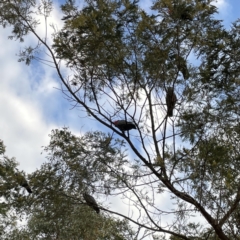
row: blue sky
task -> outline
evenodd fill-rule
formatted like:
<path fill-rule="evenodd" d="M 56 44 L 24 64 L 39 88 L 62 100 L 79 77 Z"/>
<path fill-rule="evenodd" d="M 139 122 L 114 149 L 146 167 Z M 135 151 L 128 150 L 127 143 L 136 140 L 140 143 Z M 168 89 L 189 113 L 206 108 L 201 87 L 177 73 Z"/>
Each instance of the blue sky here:
<path fill-rule="evenodd" d="M 49 135 L 52 129 L 59 128 L 66 126 L 78 135 L 88 130 L 101 130 L 102 126 L 95 121 L 90 121 L 82 115 L 82 113 L 76 109 L 72 109 L 72 107 L 60 91 L 56 89 L 61 87 L 58 79 L 54 77 L 54 69 L 35 63 L 27 67 L 24 63 L 19 63 L 16 55 L 21 48 L 35 40 L 30 36 L 23 45 L 16 41 L 11 41 L 7 39 L 10 34 L 10 28 L 5 29 L 0 29 L 0 56 L 1 76 L 0 87 L 1 91 L 0 98 L 0 110 L 1 114 L 0 121 L 0 139 L 3 140 L 6 147 L 6 155 L 9 157 L 15 157 L 20 164 L 19 169 L 30 173 L 36 170 L 45 160 L 44 154 L 41 154 L 42 150 L 42 146 L 47 146 L 49 141 Z M 221 0 L 216 3 L 219 8 L 219 18 L 224 20 L 224 25 L 229 29 L 230 23 L 240 17 L 240 0 Z M 55 10 L 48 22 L 54 22 L 61 26 L 61 14 L 59 10 Z M 145 0 L 140 2 L 142 6 L 148 5 L 149 1 Z"/>
<path fill-rule="evenodd" d="M 10 29 L 0 29 L 0 43 L 2 47 L 0 51 L 1 75 L 1 83 L 0 108 L 1 112 L 0 125 L 0 137 L 4 142 L 7 148 L 7 155 L 10 157 L 15 157 L 20 164 L 19 168 L 31 172 L 35 170 L 44 160 L 44 156 L 40 154 L 43 146 L 47 145 L 49 140 L 48 135 L 53 128 L 60 128 L 64 126 L 70 127 L 74 132 L 79 133 L 88 130 L 97 130 L 101 129 L 101 125 L 93 121 L 86 121 L 86 119 L 81 117 L 82 113 L 74 109 L 59 90 L 55 89 L 60 87 L 58 79 L 54 77 L 54 72 L 52 68 L 35 63 L 27 67 L 24 63 L 19 63 L 16 55 L 20 48 L 35 40 L 31 37 L 27 38 L 23 45 L 16 41 L 11 41 L 7 39 L 10 34 Z M 216 3 L 219 6 L 220 18 L 224 20 L 225 27 L 229 27 L 231 22 L 239 18 L 240 0 L 221 0 Z M 61 14 L 59 10 L 55 10 L 48 22 L 49 23 L 56 22 L 60 29 L 62 23 L 61 18 Z M 149 1 L 144 0 L 140 2 L 143 7 L 149 5 Z"/>

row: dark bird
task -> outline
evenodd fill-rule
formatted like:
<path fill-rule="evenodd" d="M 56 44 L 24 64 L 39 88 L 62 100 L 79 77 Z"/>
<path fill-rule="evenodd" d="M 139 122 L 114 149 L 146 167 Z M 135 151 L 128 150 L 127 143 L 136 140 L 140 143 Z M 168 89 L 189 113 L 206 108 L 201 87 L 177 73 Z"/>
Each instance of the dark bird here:
<path fill-rule="evenodd" d="M 168 87 L 166 96 L 167 112 L 167 116 L 172 117 L 173 115 L 173 110 L 177 101 L 177 100 L 176 96 L 172 87 Z"/>
<path fill-rule="evenodd" d="M 171 59 L 175 59 L 175 61 L 179 71 L 181 71 L 182 74 L 185 80 L 187 80 L 189 77 L 189 72 L 187 66 L 186 60 L 182 57 L 177 54 L 172 54 L 174 55 L 170 56 Z"/>
<path fill-rule="evenodd" d="M 176 18 L 181 18 L 182 20 L 186 20 L 193 21 L 193 8 L 190 6 L 178 5 L 177 7 L 176 5 L 174 6 L 173 7 L 168 9 L 168 13 L 171 17 Z"/>
<path fill-rule="evenodd" d="M 100 211 L 100 210 L 97 203 L 93 197 L 85 192 L 83 195 L 83 197 L 87 204 L 88 205 L 95 210 L 98 215 Z"/>
<path fill-rule="evenodd" d="M 189 11 L 184 11 L 181 15 L 181 19 L 186 20 L 192 21 L 193 19 L 192 15 L 189 13 L 187 12 Z"/>
<path fill-rule="evenodd" d="M 32 191 L 27 181 L 24 176 L 19 173 L 14 174 L 16 175 L 16 177 L 17 181 L 20 186 L 25 188 L 28 192 L 28 193 L 32 193 Z"/>
<path fill-rule="evenodd" d="M 68 16 L 64 16 L 61 20 L 65 21 L 73 17 L 70 15 L 66 15 Z"/>
<path fill-rule="evenodd" d="M 112 123 L 114 124 L 114 125 L 122 131 L 127 131 L 132 129 L 136 129 L 136 125 L 135 127 L 134 123 L 123 120 L 119 120 Z"/>
<path fill-rule="evenodd" d="M 186 81 L 189 77 L 189 72 L 185 61 L 184 61 L 180 63 L 178 67 L 180 71 L 181 71 L 184 78 Z"/>
<path fill-rule="evenodd" d="M 193 16 L 194 10 L 192 6 L 185 6 L 187 7 L 182 6 L 181 8 L 183 8 L 182 12 L 181 10 L 181 19 L 186 20 L 193 21 Z"/>

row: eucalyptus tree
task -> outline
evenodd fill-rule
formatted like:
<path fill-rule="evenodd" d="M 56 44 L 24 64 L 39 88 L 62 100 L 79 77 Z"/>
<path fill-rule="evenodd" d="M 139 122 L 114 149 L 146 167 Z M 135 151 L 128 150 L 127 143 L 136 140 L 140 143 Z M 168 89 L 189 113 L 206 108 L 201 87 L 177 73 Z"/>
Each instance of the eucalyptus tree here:
<path fill-rule="evenodd" d="M 0 22 L 4 27 L 9 25 L 13 27 L 11 38 L 22 40 L 32 33 L 38 41 L 37 47 L 28 47 L 20 53 L 20 61 L 25 61 L 28 65 L 33 60 L 43 59 L 54 67 L 63 87 L 62 91 L 75 106 L 89 117 L 96 120 L 109 129 L 108 143 L 120 138 L 126 145 L 128 155 L 126 167 L 110 166 L 106 165 L 103 172 L 106 178 L 114 171 L 115 181 L 108 181 L 108 192 L 104 187 L 104 182 L 97 181 L 96 185 L 102 185 L 102 194 L 118 194 L 122 198 L 128 199 L 131 216 L 109 209 L 104 210 L 128 219 L 138 226 L 145 228 L 146 232 L 168 234 L 184 239 L 198 239 L 200 230 L 204 232 L 212 231 L 221 239 L 239 239 L 239 204 L 240 200 L 239 161 L 239 42 L 239 20 L 233 23 L 230 30 L 226 30 L 216 16 L 217 10 L 212 0 L 156 0 L 147 8 L 142 8 L 141 2 L 126 0 L 86 0 L 82 8 L 71 0 L 62 5 L 64 27 L 60 30 L 53 33 L 53 39 L 39 34 L 37 28 L 39 14 L 47 19 L 53 9 L 51 1 L 42 0 L 40 7 L 33 1 L 17 0 L 7 0 L 0 3 Z M 119 120 L 132 122 L 136 128 L 129 131 L 119 131 L 113 123 Z M 171 99 L 166 99 L 166 94 L 169 87 L 173 92 Z M 172 108 L 174 114 L 168 114 L 168 106 Z M 63 66 L 67 66 L 69 75 L 63 70 Z"/>
<path fill-rule="evenodd" d="M 102 212 L 97 214 L 89 205 L 85 200 L 84 194 L 87 192 L 92 193 L 99 205 L 98 210 L 105 207 L 105 202 L 100 202 L 97 197 L 103 189 L 108 189 L 107 184 L 107 179 L 113 182 L 115 178 L 103 175 L 107 170 L 107 164 L 112 165 L 115 160 L 120 167 L 123 162 L 120 150 L 113 146 L 104 147 L 104 143 L 108 137 L 98 132 L 85 135 L 81 137 L 77 137 L 66 128 L 59 130 L 53 130 L 51 134 L 50 145 L 44 148 L 47 154 L 48 159 L 39 169 L 32 173 L 31 177 L 34 188 L 34 194 L 32 194 L 32 204 L 28 211 L 29 217 L 26 230 L 27 230 L 32 239 L 94 239 L 98 240 L 105 239 L 121 240 L 126 239 L 134 239 L 137 234 L 131 228 L 127 220 L 120 220 Z M 101 182 L 106 182 L 106 187 L 102 186 Z M 98 139 L 97 145 L 91 144 Z"/>
<path fill-rule="evenodd" d="M 30 203 L 28 194 L 26 193 L 26 189 L 22 186 L 23 178 L 26 183 L 26 174 L 22 171 L 21 173 L 17 168 L 18 164 L 14 158 L 10 158 L 5 155 L 6 148 L 2 140 L 0 140 L 0 233 L 1 239 L 10 239 L 5 237 L 12 231 L 16 230 L 17 222 L 21 220 L 21 219 L 25 217 L 25 209 L 29 210 L 29 205 Z"/>
<path fill-rule="evenodd" d="M 19 171 L 15 171 L 17 163 L 14 159 L 10 159 L 4 156 L 0 163 L 0 187 L 1 199 L 0 212 L 1 216 L 0 221 L 1 239 L 5 240 L 24 239 L 78 239 L 101 240 L 105 239 L 120 240 L 131 240 L 138 236 L 138 232 L 134 232 L 130 226 L 128 221 L 114 218 L 106 214 L 96 214 L 96 212 L 89 208 L 83 197 L 86 190 L 94 192 L 99 192 L 94 183 L 101 181 L 99 176 L 105 177 L 102 172 L 105 167 L 104 163 L 97 163 L 98 159 L 107 158 L 124 163 L 120 158 L 119 148 L 110 158 L 109 151 L 114 151 L 114 147 L 110 147 L 98 154 L 98 158 L 94 159 L 89 147 L 94 147 L 87 142 L 100 137 L 106 141 L 103 134 L 97 133 L 87 135 L 81 138 L 75 136 L 67 129 L 52 131 L 50 145 L 44 149 L 48 152 L 48 160 L 37 170 L 28 176 L 30 181 L 32 190 L 31 194 L 26 193 L 19 184 L 19 180 L 25 175 L 23 171 L 19 178 Z M 2 142 L 0 142 L 0 154 L 4 154 L 5 148 Z M 100 147 L 95 146 L 96 150 L 96 155 Z M 23 219 L 24 223 L 18 224 Z M 94 182 L 93 175 L 96 176 Z M 101 204 L 104 209 L 105 205 Z"/>

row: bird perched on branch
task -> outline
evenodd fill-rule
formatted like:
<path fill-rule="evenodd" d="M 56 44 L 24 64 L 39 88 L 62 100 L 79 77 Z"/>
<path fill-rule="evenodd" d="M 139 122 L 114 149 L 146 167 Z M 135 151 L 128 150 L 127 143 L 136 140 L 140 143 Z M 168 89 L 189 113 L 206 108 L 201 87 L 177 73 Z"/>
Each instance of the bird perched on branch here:
<path fill-rule="evenodd" d="M 193 16 L 194 12 L 192 6 L 187 6 L 180 4 L 181 5 L 176 6 L 178 5 L 173 6 L 168 9 L 168 13 L 171 17 L 175 18 L 179 18 L 183 20 L 186 20 L 193 21 Z"/>
<path fill-rule="evenodd" d="M 172 117 L 173 115 L 173 110 L 177 101 L 177 100 L 176 96 L 172 87 L 168 87 L 166 96 L 167 112 L 167 116 Z"/>
<path fill-rule="evenodd" d="M 120 120 L 113 122 L 114 125 L 122 131 L 128 131 L 132 129 L 136 129 L 136 125 L 135 127 L 134 123 L 127 121 L 123 120 Z"/>
<path fill-rule="evenodd" d="M 177 66 L 178 70 L 181 71 L 182 74 L 185 80 L 187 80 L 189 77 L 189 72 L 187 66 L 186 60 L 182 57 L 177 54 L 174 54 L 170 56 L 170 59 L 174 61 Z"/>
<path fill-rule="evenodd" d="M 177 56 L 179 57 L 175 60 L 177 60 L 177 64 L 178 68 L 181 72 L 185 80 L 187 80 L 189 77 L 189 73 L 186 62 L 181 56 Z"/>
<path fill-rule="evenodd" d="M 193 19 L 192 15 L 186 10 L 181 14 L 181 19 L 186 20 L 192 21 Z"/>
<path fill-rule="evenodd" d="M 100 210 L 97 203 L 93 197 L 87 193 L 85 192 L 83 195 L 83 197 L 87 204 L 88 205 L 95 210 L 98 215 L 100 211 Z"/>
<path fill-rule="evenodd" d="M 25 188 L 28 192 L 28 193 L 32 193 L 32 191 L 27 181 L 23 175 L 17 172 L 16 174 L 15 172 L 16 179 L 18 183 L 20 186 Z"/>

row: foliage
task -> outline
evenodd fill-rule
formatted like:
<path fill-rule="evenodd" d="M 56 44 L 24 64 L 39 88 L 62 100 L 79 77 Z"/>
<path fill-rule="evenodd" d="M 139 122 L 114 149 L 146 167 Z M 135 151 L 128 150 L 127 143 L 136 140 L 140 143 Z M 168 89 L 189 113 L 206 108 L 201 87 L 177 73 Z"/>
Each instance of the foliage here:
<path fill-rule="evenodd" d="M 18 183 L 18 177 L 17 173 L 20 173 L 17 168 L 16 168 L 18 164 L 14 158 L 8 158 L 5 154 L 6 149 L 4 145 L 2 140 L 0 140 L 0 233 L 1 239 L 5 239 L 5 237 L 11 230 L 16 228 L 17 222 L 19 220 L 21 220 L 24 215 L 23 211 L 28 208 L 29 202 L 28 196 L 26 196 L 25 191 Z M 21 171 L 22 176 L 26 175 Z"/>
<path fill-rule="evenodd" d="M 45 149 L 49 154 L 49 161 L 42 165 L 40 169 L 30 175 L 30 180 L 33 193 L 31 197 L 24 197 L 21 193 L 16 194 L 16 188 L 13 192 L 10 186 L 11 178 L 10 161 L 1 162 L 1 178 L 7 181 L 1 181 L 1 193 L 4 194 L 6 203 L 1 205 L 1 215 L 4 217 L 1 226 L 4 230 L 2 234 L 2 239 L 65 239 L 69 238 L 74 239 L 110 239 L 117 240 L 134 239 L 134 233 L 126 220 L 121 220 L 113 218 L 105 214 L 98 215 L 90 208 L 86 204 L 83 200 L 82 194 L 84 189 L 92 189 L 88 179 L 95 174 L 104 170 L 100 163 L 95 164 L 100 160 L 96 159 L 96 163 L 92 165 L 92 169 L 86 169 L 86 161 L 92 160 L 94 156 L 89 155 L 91 143 L 96 138 L 104 136 L 99 133 L 91 134 L 83 138 L 79 138 L 70 133 L 67 129 L 52 131 L 50 146 Z M 106 150 L 106 154 L 100 154 L 99 158 L 108 157 L 110 149 L 112 156 L 107 158 L 117 160 L 118 148 L 115 157 L 113 154 L 114 148 L 107 147 L 109 150 Z M 19 220 L 19 214 L 23 215 L 26 224 L 21 226 L 17 224 L 16 220 Z M 79 147 L 78 155 L 73 156 L 76 147 Z M 96 149 L 100 147 L 103 149 L 107 146 L 102 145 L 100 146 L 95 146 Z M 15 213 L 15 215 L 7 216 L 10 212 Z M 12 193 L 12 198 L 6 197 Z M 13 219 L 15 219 L 14 223 L 10 223 Z M 102 143 L 105 143 L 106 137 Z M 12 164 L 16 163 L 12 160 Z"/>
<path fill-rule="evenodd" d="M 53 46 L 45 37 L 41 37 L 36 30 L 37 18 L 34 13 L 41 14 L 47 19 L 52 7 L 51 2 L 43 1 L 39 9 L 34 1 L 8 1 L 0 2 L 0 23 L 4 26 L 9 25 L 13 27 L 13 38 L 21 40 L 29 33 L 33 33 L 38 41 L 37 49 L 45 48 L 52 64 L 63 85 L 63 93 L 81 110 L 90 118 L 96 120 L 113 132 L 106 135 L 99 132 L 89 133 L 81 139 L 64 130 L 55 133 L 48 149 L 52 151 L 49 160 L 56 164 L 47 171 L 47 163 L 38 178 L 34 176 L 37 194 L 42 194 L 36 179 L 41 179 L 44 188 L 54 192 L 53 188 L 63 192 L 66 186 L 71 194 L 79 199 L 78 194 L 87 186 L 94 192 L 107 195 L 118 194 L 129 201 L 129 206 L 136 214 L 130 218 L 122 213 L 113 213 L 124 217 L 140 227 L 146 229 L 146 234 L 169 234 L 176 239 L 198 239 L 204 236 L 216 236 L 220 239 L 239 239 L 239 207 L 240 197 L 239 172 L 240 166 L 239 139 L 239 64 L 240 60 L 239 47 L 239 21 L 234 22 L 230 30 L 226 30 L 216 16 L 217 10 L 210 0 L 158 0 L 153 2 L 149 10 L 140 8 L 140 4 L 134 0 L 87 0 L 81 9 L 74 2 L 69 0 L 61 7 L 64 14 L 64 28 L 53 33 Z M 172 117 L 167 116 L 166 91 L 168 87 L 173 87 L 177 100 Z M 129 132 L 119 132 L 113 125 L 113 120 L 126 120 L 134 123 L 138 128 Z M 28 48 L 20 54 L 20 60 L 25 60 L 28 65 L 32 59 L 39 59 L 39 52 L 32 48 Z M 68 77 L 62 76 L 60 60 L 68 67 L 71 72 Z M 159 201 L 162 195 L 166 198 L 171 210 Z M 204 224 L 194 218 L 200 216 L 205 220 Z M 122 140 L 117 139 L 117 134 Z M 127 151 L 122 151 L 125 146 Z"/>

